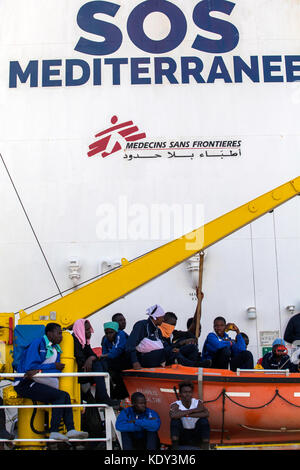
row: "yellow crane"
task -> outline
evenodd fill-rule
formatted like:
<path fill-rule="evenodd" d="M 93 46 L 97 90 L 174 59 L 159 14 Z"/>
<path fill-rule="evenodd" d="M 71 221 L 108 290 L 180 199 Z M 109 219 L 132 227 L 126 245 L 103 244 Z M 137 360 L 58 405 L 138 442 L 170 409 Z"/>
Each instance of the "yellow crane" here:
<path fill-rule="evenodd" d="M 88 317 L 157 277 L 170 270 L 195 254 L 204 250 L 291 199 L 300 193 L 300 176 L 292 180 L 203 225 L 195 230 L 148 253 L 130 262 L 122 258 L 122 266 L 69 294 L 29 314 L 21 310 L 18 325 L 45 325 L 50 322 L 57 322 L 65 329 L 70 326 L 78 319 Z M 15 325 L 15 315 L 11 313 L 0 313 L 0 372 L 12 373 L 13 334 Z M 73 347 L 72 338 L 68 332 L 64 336 L 62 347 L 64 354 L 61 359 L 66 365 L 64 372 L 74 372 L 76 367 L 73 355 Z M 72 378 L 61 378 L 60 387 L 70 393 L 72 403 L 80 403 L 80 392 L 77 382 Z M 19 434 L 30 435 L 32 439 L 35 435 L 30 432 L 29 423 L 31 411 L 25 410 L 19 410 Z M 16 397 L 8 394 L 5 402 L 16 403 Z M 75 423 L 80 422 L 80 408 L 74 414 Z M 19 402 L 25 401 L 19 398 Z"/>

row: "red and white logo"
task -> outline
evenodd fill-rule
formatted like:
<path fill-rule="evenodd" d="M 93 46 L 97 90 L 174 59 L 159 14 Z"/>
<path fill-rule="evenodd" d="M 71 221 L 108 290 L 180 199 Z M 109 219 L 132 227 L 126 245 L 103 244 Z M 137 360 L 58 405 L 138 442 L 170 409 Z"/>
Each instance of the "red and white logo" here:
<path fill-rule="evenodd" d="M 139 129 L 131 120 L 123 123 L 117 124 L 118 120 L 118 116 L 113 116 L 111 119 L 111 123 L 113 126 L 98 133 L 94 136 L 99 139 L 97 140 L 89 146 L 90 151 L 86 154 L 90 157 L 100 153 L 103 158 L 108 156 L 112 154 L 125 148 L 127 142 L 132 142 L 146 138 L 146 134 L 143 132 L 138 133 Z"/>

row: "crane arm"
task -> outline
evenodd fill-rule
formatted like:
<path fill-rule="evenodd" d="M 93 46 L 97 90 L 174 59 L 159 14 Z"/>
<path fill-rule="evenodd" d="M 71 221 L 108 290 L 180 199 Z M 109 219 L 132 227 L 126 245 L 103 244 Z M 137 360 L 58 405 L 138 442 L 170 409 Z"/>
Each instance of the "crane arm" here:
<path fill-rule="evenodd" d="M 250 223 L 284 203 L 300 193 L 300 176 L 294 179 L 207 223 L 201 227 L 150 252 L 130 262 L 123 258 L 121 267 L 113 271 L 67 295 L 29 314 L 21 310 L 19 324 L 46 324 L 50 321 L 54 321 L 65 327 L 72 325 L 77 319 L 86 318 L 178 265 L 195 254 L 205 249 Z"/>

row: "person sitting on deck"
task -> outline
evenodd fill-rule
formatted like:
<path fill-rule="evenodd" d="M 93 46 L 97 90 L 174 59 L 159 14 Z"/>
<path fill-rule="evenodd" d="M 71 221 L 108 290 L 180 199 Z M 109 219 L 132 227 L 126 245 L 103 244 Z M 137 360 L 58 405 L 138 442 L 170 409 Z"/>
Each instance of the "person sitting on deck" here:
<path fill-rule="evenodd" d="M 222 317 L 217 317 L 214 321 L 214 332 L 209 333 L 203 346 L 202 355 L 202 359 L 212 359 L 212 368 L 225 369 L 230 365 L 231 370 L 236 371 L 237 368 L 244 369 L 253 369 L 253 357 L 251 352 L 247 351 L 245 341 L 237 326 L 233 323 L 227 324 L 225 319 Z M 231 330 L 236 332 L 236 336 L 235 340 L 229 337 L 225 330 Z"/>
<path fill-rule="evenodd" d="M 297 365 L 292 363 L 288 354 L 288 351 L 285 345 L 285 340 L 278 338 L 273 341 L 272 347 L 272 351 L 265 354 L 262 359 L 260 363 L 263 369 L 278 370 L 282 369 L 283 370 L 287 369 L 291 372 L 299 372 Z"/>
<path fill-rule="evenodd" d="M 172 342 L 173 337 L 172 333 L 177 323 L 177 316 L 172 312 L 166 312 L 163 323 L 158 327 L 161 329 L 163 337 L 163 342 L 165 346 L 167 357 L 167 364 L 172 364 L 177 363 L 189 367 L 209 367 L 211 363 L 210 359 L 206 361 L 201 361 L 201 355 L 198 349 L 197 338 L 193 335 L 188 338 L 179 340 L 175 343 Z"/>
<path fill-rule="evenodd" d="M 77 364 L 78 372 L 107 372 L 106 367 L 93 351 L 90 345 L 91 336 L 94 331 L 89 321 L 84 319 L 78 319 L 73 326 L 74 350 L 74 354 Z M 107 392 L 104 376 L 92 376 L 88 377 L 82 377 L 78 379 L 80 384 L 85 384 L 96 385 L 95 396 L 96 402 L 100 404 L 106 404 L 110 406 L 119 408 L 119 401 L 110 398 Z"/>
<path fill-rule="evenodd" d="M 70 395 L 66 392 L 58 389 L 58 378 L 54 377 L 34 377 L 38 372 L 49 373 L 55 373 L 63 371 L 65 365 L 60 362 L 61 350 L 59 345 L 62 340 L 62 331 L 60 325 L 56 323 L 48 323 L 45 328 L 45 332 L 44 336 L 33 340 L 26 350 L 17 368 L 18 373 L 25 373 L 24 377 L 15 381 L 14 384 L 15 391 L 22 397 L 31 399 L 31 400 L 54 405 L 71 405 Z M 71 407 L 60 408 L 53 406 L 51 418 L 49 439 L 60 440 L 65 441 L 71 438 L 78 439 L 87 439 L 88 433 L 74 430 L 73 412 Z M 58 431 L 62 418 L 67 430 L 66 436 Z"/>
<path fill-rule="evenodd" d="M 147 407 L 146 399 L 144 395 L 139 392 L 132 393 L 131 400 L 132 406 L 122 410 L 118 416 L 116 422 L 116 429 L 121 433 L 123 450 L 159 450 L 159 443 L 158 432 L 161 423 L 159 415 L 153 410 Z"/>
<path fill-rule="evenodd" d="M 243 339 L 245 343 L 245 349 L 243 349 L 243 344 L 239 345 L 240 341 L 239 336 L 237 333 L 235 340 L 236 345 L 233 345 L 231 352 L 231 356 L 230 369 L 235 372 L 237 368 L 254 369 L 254 361 L 253 356 L 251 352 L 247 350 L 249 343 L 249 338 L 247 334 L 240 332 L 240 335 Z M 229 325 L 234 325 L 233 323 Z"/>
<path fill-rule="evenodd" d="M 119 323 L 115 322 L 104 323 L 104 329 L 105 335 L 103 338 L 101 343 L 102 347 L 102 354 L 100 358 L 105 365 L 106 370 L 108 370 L 113 381 L 114 387 L 112 394 L 115 398 L 123 399 L 129 396 L 121 375 L 121 371 L 127 369 L 131 369 L 131 363 L 130 358 L 126 350 L 127 336 L 125 332 L 119 328 Z"/>
<path fill-rule="evenodd" d="M 209 413 L 201 400 L 193 398 L 193 391 L 194 387 L 192 382 L 181 382 L 179 385 L 179 400 L 171 404 L 170 409 L 170 416 L 171 420 L 170 425 L 170 430 L 172 445 L 172 449 L 178 449 L 179 446 L 196 446 L 205 449 L 209 449 L 210 427 L 208 419 Z"/>
<path fill-rule="evenodd" d="M 117 313 L 112 316 L 112 320 L 113 322 L 117 322 L 119 325 L 119 330 L 123 331 L 127 339 L 129 335 L 124 331 L 126 327 L 126 319 L 122 313 Z"/>
<path fill-rule="evenodd" d="M 199 337 L 201 333 L 201 328 L 200 319 L 197 319 L 199 302 L 200 304 L 205 296 L 202 291 L 199 296 L 199 293 L 198 287 L 196 290 L 198 301 L 197 308 L 196 306 L 194 317 L 189 318 L 187 321 L 187 330 L 184 331 L 180 330 L 174 330 L 172 338 L 172 345 L 177 349 L 179 349 L 180 355 L 185 358 L 194 362 L 194 366 L 199 367 L 211 367 L 211 360 L 209 359 L 204 360 L 201 356 L 198 345 L 198 339 L 196 336 L 196 326 L 198 321 L 199 331 Z M 182 362 L 179 362 L 180 364 L 187 365 Z"/>
<path fill-rule="evenodd" d="M 181 347 L 187 344 L 191 344 L 194 340 L 195 343 L 197 340 L 196 335 L 196 331 L 198 304 L 195 311 L 194 317 L 189 318 L 187 321 L 187 330 L 184 331 L 180 330 L 174 330 L 173 333 L 173 340 L 172 338 L 173 343 L 177 343 L 177 346 Z M 198 288 L 196 288 L 197 298 L 198 298 L 198 302 L 202 303 L 204 296 L 203 292 L 201 292 L 199 297 L 198 290 Z M 199 337 L 201 333 L 201 325 L 199 322 Z"/>
<path fill-rule="evenodd" d="M 175 328 L 177 321 L 177 316 L 172 312 L 166 312 L 164 316 L 163 322 L 157 327 L 161 330 L 164 342 L 169 346 L 171 346 L 172 342 L 173 332 Z"/>
<path fill-rule="evenodd" d="M 166 362 L 166 352 L 164 347 L 162 334 L 160 329 L 158 327 L 163 322 L 165 313 L 163 309 L 159 305 L 155 305 L 147 309 L 148 320 L 141 320 L 135 323 L 127 341 L 126 350 L 130 357 L 132 363 L 132 367 L 137 370 L 143 367 L 147 368 L 165 366 Z"/>

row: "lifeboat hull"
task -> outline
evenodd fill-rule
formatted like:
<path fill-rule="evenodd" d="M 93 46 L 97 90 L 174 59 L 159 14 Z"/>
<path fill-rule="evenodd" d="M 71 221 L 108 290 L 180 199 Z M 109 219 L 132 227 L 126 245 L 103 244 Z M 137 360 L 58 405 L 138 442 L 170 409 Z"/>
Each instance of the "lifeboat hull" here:
<path fill-rule="evenodd" d="M 275 371 L 257 370 L 232 372 L 228 370 L 212 369 L 201 369 L 175 365 L 165 368 L 130 370 L 123 372 L 124 381 L 130 395 L 137 391 L 141 392 L 147 397 L 147 405 L 157 411 L 160 415 L 162 424 L 159 432 L 161 443 L 170 444 L 169 415 L 169 405 L 177 399 L 174 388 L 178 391 L 178 384 L 182 381 L 192 381 L 194 385 L 194 396 L 202 398 L 209 411 L 209 419 L 211 431 L 211 443 L 216 445 L 295 442 L 300 441 L 300 374 L 286 371 Z"/>

